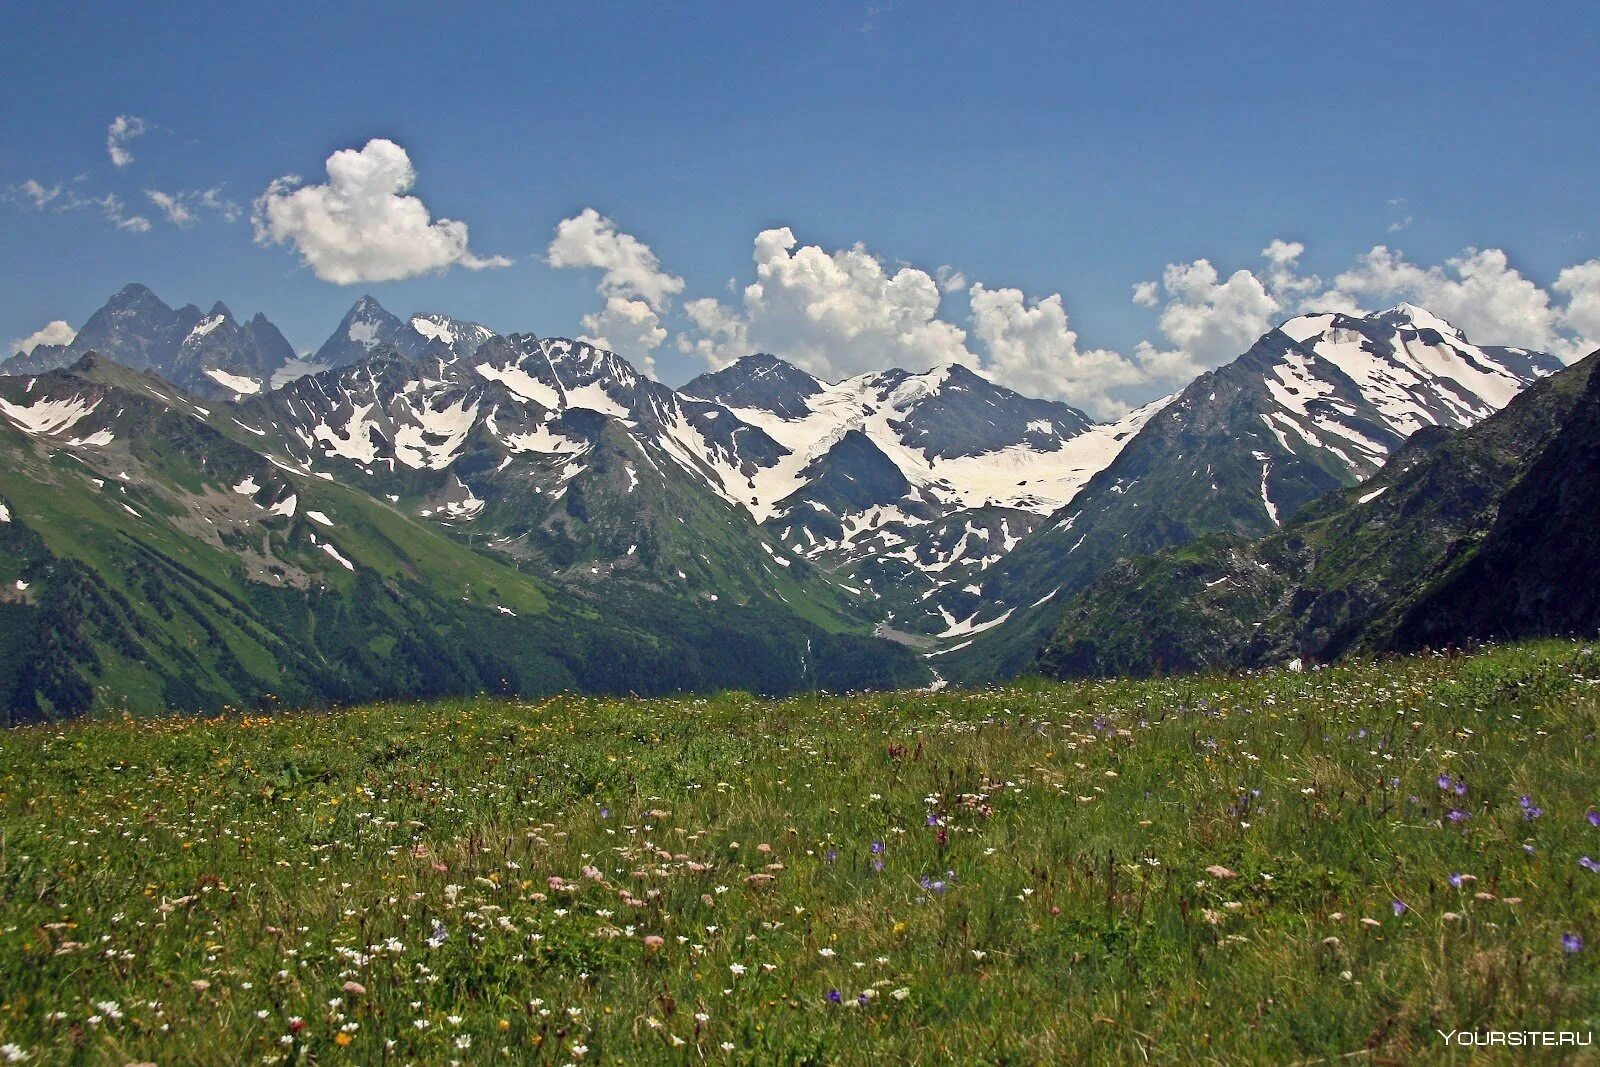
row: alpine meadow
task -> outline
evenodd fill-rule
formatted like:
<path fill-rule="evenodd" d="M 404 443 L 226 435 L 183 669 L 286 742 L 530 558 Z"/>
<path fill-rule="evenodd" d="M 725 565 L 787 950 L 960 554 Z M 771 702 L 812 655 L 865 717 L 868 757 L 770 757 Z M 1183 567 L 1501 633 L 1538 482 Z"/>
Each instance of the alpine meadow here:
<path fill-rule="evenodd" d="M 0 111 L 0 575 L 0 1063 L 108 1067 L 550 1064 L 1347 1064 L 1600 1063 L 1600 251 L 1594 6 L 1558 0 L 1534 16 L 1482 1 L 1303 8 L 858 2 L 756 11 L 712 5 L 377 5 L 8 9 L 9 106 Z"/>

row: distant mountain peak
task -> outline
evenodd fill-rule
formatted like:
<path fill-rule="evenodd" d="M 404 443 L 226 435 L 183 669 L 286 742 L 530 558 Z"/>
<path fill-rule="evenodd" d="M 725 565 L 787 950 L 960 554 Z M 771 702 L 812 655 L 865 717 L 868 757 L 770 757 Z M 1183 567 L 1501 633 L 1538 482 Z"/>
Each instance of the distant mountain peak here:
<path fill-rule="evenodd" d="M 1465 334 L 1452 323 L 1420 306 L 1409 302 L 1401 302 L 1375 317 L 1379 320 L 1396 325 L 1407 324 L 1420 329 L 1432 329 L 1442 334 L 1465 340 Z"/>
<path fill-rule="evenodd" d="M 121 306 L 154 300 L 159 303 L 159 299 L 150 288 L 140 283 L 128 283 L 115 293 L 108 301 L 108 306 Z"/>

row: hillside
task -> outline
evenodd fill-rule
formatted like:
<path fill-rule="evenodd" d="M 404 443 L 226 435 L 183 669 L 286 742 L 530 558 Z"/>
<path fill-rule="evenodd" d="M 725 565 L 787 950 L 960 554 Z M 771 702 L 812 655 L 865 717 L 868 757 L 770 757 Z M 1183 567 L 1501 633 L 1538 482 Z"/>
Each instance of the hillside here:
<path fill-rule="evenodd" d="M 8 905 L 0 977 L 10 994 L 0 1044 L 35 1063 L 678 1063 L 1154 1063 L 1429 1062 L 1447 1057 L 1439 1033 L 1509 1026 L 1587 1032 L 1597 1028 L 1600 819 L 1600 649 L 1548 641 L 1461 656 L 1354 662 L 1318 671 L 849 698 L 473 701 L 367 707 L 313 716 L 89 722 L 0 733 L 0 890 Z"/>
<path fill-rule="evenodd" d="M 1552 355 L 1474 344 L 1456 327 L 1414 305 L 1402 304 L 1376 315 L 1306 314 L 1282 323 L 1235 360 L 1196 379 L 1149 421 L 1084 489 L 985 575 L 978 596 L 987 605 L 980 636 L 940 658 L 940 670 L 954 680 L 975 681 L 1027 671 L 1072 598 L 1118 563 L 1210 536 L 1260 537 L 1269 535 L 1326 492 L 1362 482 L 1420 429 L 1467 427 L 1502 408 L 1531 383 L 1563 367 Z"/>
<path fill-rule="evenodd" d="M 1457 646 L 1476 640 L 1562 633 L 1590 633 L 1600 626 L 1600 600 L 1587 576 L 1600 567 L 1593 520 L 1600 495 L 1600 352 L 1532 386 L 1495 414 L 1467 430 L 1421 432 L 1362 486 L 1328 494 L 1272 536 L 1256 541 L 1214 536 L 1152 556 L 1121 561 L 1069 603 L 1039 659 L 1039 668 L 1053 675 L 1144 673 L 1332 659 L 1354 648 L 1377 651 Z"/>
<path fill-rule="evenodd" d="M 768 693 L 914 683 L 924 677 L 908 651 L 846 631 L 834 621 L 733 603 L 682 604 L 667 598 L 635 597 L 623 611 L 582 598 L 412 519 L 379 499 L 257 449 L 260 430 L 235 417 L 237 409 L 205 408 L 157 378 L 87 357 L 68 369 L 0 382 L 0 662 L 0 713 L 11 721 L 115 709 L 137 712 L 290 706 L 487 691 L 537 695 L 569 690 L 642 694 L 733 687 Z"/>

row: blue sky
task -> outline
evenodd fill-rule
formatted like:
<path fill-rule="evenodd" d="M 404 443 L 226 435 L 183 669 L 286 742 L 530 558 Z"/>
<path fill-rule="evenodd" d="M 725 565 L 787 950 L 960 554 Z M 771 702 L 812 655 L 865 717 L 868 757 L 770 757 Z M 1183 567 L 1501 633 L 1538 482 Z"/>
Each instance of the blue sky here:
<path fill-rule="evenodd" d="M 757 233 L 789 226 L 796 241 L 774 269 L 793 285 L 805 245 L 830 255 L 860 243 L 890 277 L 904 264 L 982 283 L 994 304 L 981 341 L 967 289 L 945 291 L 938 319 L 965 333 L 965 348 L 1018 384 L 1134 396 L 1160 385 L 1154 366 L 1203 367 L 1262 318 L 1264 302 L 1218 292 L 1239 269 L 1252 271 L 1276 315 L 1332 288 L 1366 306 L 1395 293 L 1454 300 L 1494 342 L 1578 345 L 1587 342 L 1587 275 L 1560 273 L 1600 258 L 1599 7 L 1591 3 L 1487 4 L 950 5 L 877 2 L 873 4 L 481 5 L 275 5 L 140 7 L 9 5 L 2 17 L 8 105 L 0 112 L 0 256 L 7 279 L 0 338 L 22 338 L 52 319 L 77 324 L 124 282 L 142 280 L 170 303 L 226 301 L 238 315 L 264 310 L 300 349 L 316 347 L 363 291 L 397 312 L 438 309 L 501 329 L 575 335 L 604 304 L 597 282 L 631 300 L 638 292 L 600 269 L 553 269 L 545 259 L 558 223 L 590 207 L 647 246 L 682 289 L 647 302 L 667 339 L 632 355 L 675 384 L 746 343 L 785 342 L 819 368 L 844 373 L 873 361 L 933 359 L 950 338 L 885 337 L 875 358 L 870 324 L 855 351 L 830 359 L 830 334 L 800 336 L 806 315 L 745 305 Z M 276 244 L 253 241 L 249 205 L 284 174 L 324 184 L 328 156 L 377 138 L 400 145 L 416 172 L 415 194 L 433 216 L 467 223 L 473 255 L 513 259 L 511 266 L 433 271 L 406 280 L 331 284 L 305 265 L 294 236 Z M 214 190 L 241 209 L 234 222 L 192 200 L 193 223 L 175 227 L 146 193 Z M 712 297 L 746 330 L 698 347 L 686 303 Z M 1133 285 L 1204 257 L 1218 274 L 1210 289 L 1192 274 L 1133 303 Z M 1504 284 L 1547 295 L 1550 309 L 1479 315 Z M 1289 285 L 1273 287 L 1261 252 L 1274 239 L 1302 244 Z M 109 159 L 106 128 L 119 114 L 144 120 L 125 166 Z M 119 229 L 98 203 L 111 194 L 149 230 Z M 1378 244 L 1403 254 L 1405 270 L 1377 271 L 1365 257 Z M 1504 264 L 1447 265 L 1467 249 L 1503 250 Z M 1360 261 L 1366 290 L 1333 284 Z M 63 192 L 40 208 L 23 183 Z M 1062 311 L 1028 318 L 1053 293 Z"/>

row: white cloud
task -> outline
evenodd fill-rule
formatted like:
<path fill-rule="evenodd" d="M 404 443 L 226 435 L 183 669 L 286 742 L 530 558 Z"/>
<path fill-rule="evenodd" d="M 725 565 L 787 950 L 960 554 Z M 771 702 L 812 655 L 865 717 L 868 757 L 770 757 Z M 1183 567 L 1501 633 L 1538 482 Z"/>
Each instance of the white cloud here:
<path fill-rule="evenodd" d="M 823 378 L 834 379 L 894 365 L 917 371 L 951 361 L 977 365 L 978 360 L 966 347 L 966 331 L 938 318 L 941 291 L 934 276 L 908 265 L 890 274 L 879 259 L 859 244 L 830 254 L 817 246 L 800 246 L 789 227 L 762 231 L 754 240 L 755 282 L 744 288 L 740 312 L 703 305 L 691 317 L 702 335 L 679 348 L 698 352 L 715 366 L 755 350 L 770 351 Z M 731 325 L 736 313 L 740 325 Z"/>
<path fill-rule="evenodd" d="M 187 227 L 197 223 L 201 209 L 217 212 L 226 222 L 237 221 L 241 211 L 238 205 L 222 197 L 220 186 L 204 190 L 181 191 L 171 194 L 158 190 L 146 188 L 145 193 L 148 200 L 158 208 L 171 224 L 181 227 Z"/>
<path fill-rule="evenodd" d="M 969 289 L 969 281 L 964 273 L 948 265 L 941 265 L 935 272 L 941 291 L 948 293 L 965 291 Z"/>
<path fill-rule="evenodd" d="M 1281 304 L 1251 271 L 1240 269 L 1223 281 L 1215 267 L 1205 258 L 1184 264 L 1168 264 L 1160 282 L 1169 299 L 1159 316 L 1159 328 L 1168 341 L 1201 367 L 1213 367 L 1228 361 L 1240 354 L 1273 325 Z"/>
<path fill-rule="evenodd" d="M 124 167 L 133 162 L 134 157 L 126 146 L 132 140 L 144 134 L 147 130 L 147 123 L 141 117 L 132 115 L 119 115 L 108 125 L 106 139 L 108 155 L 115 166 Z"/>
<path fill-rule="evenodd" d="M 257 243 L 292 245 L 318 278 L 341 285 L 403 279 L 460 266 L 473 270 L 509 266 L 512 260 L 502 256 L 480 257 L 469 251 L 467 223 L 433 218 L 421 199 L 406 194 L 415 183 L 416 173 L 407 151 L 390 140 L 373 138 L 363 148 L 338 150 L 326 160 L 328 183 L 308 186 L 292 175 L 274 180 L 254 203 L 252 218 Z"/>
<path fill-rule="evenodd" d="M 48 188 L 38 181 L 30 178 L 15 186 L 12 191 L 13 197 L 19 195 L 31 202 L 31 206 L 36 210 L 41 210 L 53 203 L 60 201 L 66 190 L 62 182 Z"/>
<path fill-rule="evenodd" d="M 1286 242 L 1275 237 L 1260 253 L 1273 266 L 1288 267 L 1295 265 L 1305 250 L 1304 244 L 1300 242 Z"/>
<path fill-rule="evenodd" d="M 1569 354 L 1578 358 L 1600 348 L 1600 258 L 1566 268 L 1558 275 L 1553 287 L 1569 297 L 1568 305 L 1562 315 L 1562 324 L 1576 336 Z"/>
<path fill-rule="evenodd" d="M 141 233 L 147 232 L 152 228 L 149 219 L 141 215 L 127 215 L 122 199 L 114 194 L 107 194 L 105 197 L 90 201 L 101 209 L 102 215 L 118 229 L 130 232 Z"/>
<path fill-rule="evenodd" d="M 141 215 L 129 215 L 121 198 L 114 193 L 100 197 L 82 196 L 64 183 L 46 186 L 34 179 L 28 179 L 5 190 L 4 199 L 22 203 L 40 212 L 48 208 L 53 213 L 71 212 L 83 209 L 97 209 L 103 218 L 121 230 L 140 233 L 148 232 L 152 227 L 149 219 Z"/>
<path fill-rule="evenodd" d="M 54 320 L 27 336 L 10 342 L 4 354 L 8 356 L 15 353 L 31 353 L 37 345 L 67 345 L 76 337 L 76 330 L 68 323 L 62 320 Z"/>
<path fill-rule="evenodd" d="M 1572 360 L 1600 343 L 1600 260 L 1568 267 L 1551 287 L 1568 298 L 1565 310 L 1552 300 L 1552 294 L 1512 267 L 1503 249 L 1469 249 L 1437 266 L 1422 266 L 1408 261 L 1401 251 L 1376 245 L 1326 285 L 1317 275 L 1300 273 L 1303 244 L 1274 239 L 1261 253 L 1268 266 L 1260 275 L 1239 269 L 1224 282 L 1208 259 L 1167 266 L 1161 283 L 1143 282 L 1134 288 L 1134 303 L 1156 307 L 1163 289 L 1167 298 L 1158 322 L 1170 349 L 1143 342 L 1134 354 L 1153 378 L 1172 378 L 1214 367 L 1244 352 L 1259 335 L 1291 314 L 1315 311 L 1362 315 L 1406 300 L 1421 306 L 1457 325 L 1475 344 L 1535 348 Z"/>
<path fill-rule="evenodd" d="M 1127 407 L 1109 396 L 1107 391 L 1144 382 L 1145 372 L 1118 352 L 1104 349 L 1079 349 L 1077 332 L 1070 328 L 1062 297 L 1057 293 L 1028 303 L 1020 290 L 1013 288 L 988 289 L 980 283 L 971 286 L 971 313 L 975 336 L 982 342 L 987 358 L 982 369 L 997 381 L 1027 395 L 1065 399 L 1098 417 L 1114 417 Z"/>
<path fill-rule="evenodd" d="M 615 295 L 608 297 L 603 311 L 584 315 L 582 324 L 586 334 L 579 339 L 620 354 L 636 363 L 645 374 L 655 377 L 655 362 L 651 353 L 667 339 L 667 331 L 661 326 L 658 314 L 644 301 Z"/>
<path fill-rule="evenodd" d="M 1235 359 L 1287 314 L 1290 308 L 1321 285 L 1320 278 L 1299 274 L 1299 261 L 1305 250 L 1303 243 L 1274 238 L 1260 253 L 1267 265 L 1261 276 L 1247 269 L 1236 270 L 1225 281 L 1208 258 L 1166 265 L 1161 281 L 1143 281 L 1133 286 L 1132 303 L 1145 307 L 1162 307 L 1157 321 L 1166 345 L 1141 340 L 1134 350 L 1134 358 L 1150 382 L 1171 386 L 1180 385 L 1198 374 Z"/>
<path fill-rule="evenodd" d="M 1287 242 L 1275 238 L 1260 253 L 1269 265 L 1266 275 L 1265 287 L 1280 304 L 1287 305 L 1301 295 L 1312 292 L 1321 286 L 1321 279 L 1314 275 L 1304 276 L 1299 273 L 1299 260 L 1306 248 L 1302 242 Z"/>
<path fill-rule="evenodd" d="M 1529 347 L 1563 354 L 1570 344 L 1557 334 L 1561 314 L 1550 303 L 1550 294 L 1509 265 L 1507 254 L 1500 249 L 1469 249 L 1440 265 L 1425 267 L 1409 262 L 1402 253 L 1379 244 L 1360 257 L 1352 268 L 1336 276 L 1331 291 L 1307 302 L 1311 304 L 1356 304 L 1364 298 L 1381 307 L 1403 300 L 1411 301 L 1454 323 L 1476 344 Z"/>
<path fill-rule="evenodd" d="M 685 287 L 683 279 L 665 270 L 653 250 L 633 235 L 619 231 L 613 220 L 587 207 L 579 214 L 561 221 L 547 249 L 546 262 L 556 269 L 599 269 L 602 273 L 596 290 L 607 298 L 602 310 L 584 315 L 582 325 L 587 334 L 582 339 L 616 352 L 637 363 L 644 373 L 655 376 L 655 361 L 651 354 L 668 336 L 659 316 Z"/>
<path fill-rule="evenodd" d="M 698 357 L 715 370 L 753 351 L 771 352 L 826 380 L 893 367 L 915 370 L 955 362 L 975 368 L 1000 383 L 1028 394 L 1063 399 L 1105 417 L 1127 409 L 1107 392 L 1145 382 L 1145 370 L 1113 350 L 1080 348 L 1060 293 L 1030 301 L 1021 290 L 970 283 L 949 266 L 930 274 L 909 264 L 890 272 L 881 259 L 860 244 L 830 253 L 815 245 L 801 245 L 788 227 L 760 232 L 754 240 L 755 282 L 746 286 L 736 307 L 708 297 L 687 301 L 683 309 L 693 328 L 675 340 L 678 351 Z M 942 295 L 961 290 L 968 292 L 973 345 L 966 330 L 938 317 Z"/>
<path fill-rule="evenodd" d="M 604 271 L 598 289 L 603 294 L 643 299 L 651 308 L 659 310 L 684 289 L 683 279 L 664 270 L 650 247 L 632 235 L 618 231 L 614 222 L 591 208 L 586 208 L 578 215 L 561 221 L 547 250 L 547 263 L 554 268 L 596 268 Z"/>
<path fill-rule="evenodd" d="M 721 369 L 742 356 L 755 352 L 748 339 L 748 326 L 744 317 L 714 298 L 698 298 L 685 302 L 683 310 L 693 325 L 698 336 L 680 334 L 675 343 L 680 352 L 700 357 L 712 370 Z"/>

